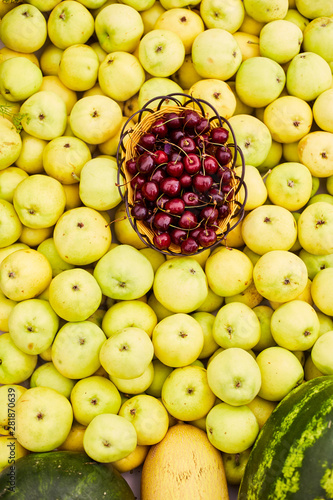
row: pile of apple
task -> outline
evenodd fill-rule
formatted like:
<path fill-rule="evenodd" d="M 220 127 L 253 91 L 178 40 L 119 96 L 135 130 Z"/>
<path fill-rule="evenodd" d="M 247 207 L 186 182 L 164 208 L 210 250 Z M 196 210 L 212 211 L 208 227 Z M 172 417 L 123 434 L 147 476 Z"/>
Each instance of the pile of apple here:
<path fill-rule="evenodd" d="M 10 465 L 8 440 L 15 443 L 15 458 L 31 452 L 57 449 L 82 449 L 96 461 L 112 463 L 124 473 L 142 464 L 150 446 L 162 440 L 170 426 L 180 419 L 201 427 L 226 460 L 245 458 L 272 410 L 295 386 L 316 376 L 333 374 L 333 44 L 333 5 L 331 0 L 275 0 L 245 0 L 79 0 L 0 0 L 0 331 L 0 468 Z M 116 155 L 122 129 L 128 118 L 128 130 L 136 124 L 138 110 L 151 98 L 178 92 L 208 101 L 230 123 L 245 159 L 245 180 L 248 192 L 243 219 L 214 250 L 207 248 L 195 256 L 166 257 L 163 253 L 145 246 L 131 225 L 118 189 Z M 228 482 L 239 482 L 241 472 L 235 479 L 227 467 Z M 237 157 L 236 172 L 241 170 L 241 157 Z"/>

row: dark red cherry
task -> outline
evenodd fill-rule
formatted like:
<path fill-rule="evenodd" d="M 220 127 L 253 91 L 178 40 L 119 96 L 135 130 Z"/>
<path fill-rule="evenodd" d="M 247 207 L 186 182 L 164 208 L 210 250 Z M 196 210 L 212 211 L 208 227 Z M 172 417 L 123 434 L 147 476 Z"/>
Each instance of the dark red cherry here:
<path fill-rule="evenodd" d="M 185 202 L 180 198 L 174 198 L 170 200 L 165 204 L 165 210 L 174 215 L 181 215 L 183 212 L 185 208 Z"/>
<path fill-rule="evenodd" d="M 208 119 L 203 117 L 201 117 L 199 122 L 195 127 L 195 132 L 200 135 L 202 134 L 206 134 L 210 129 L 210 123 Z"/>
<path fill-rule="evenodd" d="M 141 136 L 141 137 L 138 144 L 143 148 L 146 150 L 152 151 L 154 147 L 156 140 L 156 138 L 154 134 L 148 132 Z"/>
<path fill-rule="evenodd" d="M 202 209 L 200 213 L 200 217 L 204 220 L 207 225 L 211 225 L 215 224 L 218 218 L 218 209 L 211 206 L 207 206 Z"/>
<path fill-rule="evenodd" d="M 160 192 L 159 188 L 159 184 L 156 181 L 152 180 L 144 183 L 141 189 L 143 196 L 149 200 L 150 201 L 155 201 L 158 197 Z"/>
<path fill-rule="evenodd" d="M 225 184 L 230 184 L 232 180 L 232 174 L 230 170 L 231 169 L 225 168 L 227 169 L 222 169 L 220 168 L 217 173 L 219 178 L 222 180 L 222 184 L 227 185 Z"/>
<path fill-rule="evenodd" d="M 213 203 L 217 206 L 218 206 L 222 205 L 224 200 L 224 196 L 221 190 L 217 188 L 213 187 L 207 192 L 207 194 L 208 196 Z"/>
<path fill-rule="evenodd" d="M 136 189 L 134 192 L 134 200 L 135 202 L 139 202 L 143 201 L 144 198 L 143 197 L 142 191 L 140 189 Z"/>
<path fill-rule="evenodd" d="M 181 188 L 180 180 L 174 177 L 165 177 L 167 178 L 161 180 L 160 183 L 160 188 L 167 196 L 171 197 L 175 197 L 179 195 Z"/>
<path fill-rule="evenodd" d="M 155 166 L 155 162 L 153 156 L 148 153 L 144 153 L 138 157 L 137 162 L 137 170 L 143 174 L 148 175 L 152 173 Z"/>
<path fill-rule="evenodd" d="M 153 220 L 153 224 L 155 228 L 162 231 L 166 231 L 171 223 L 173 219 L 172 220 L 172 216 L 165 212 L 157 212 L 154 217 Z"/>
<path fill-rule="evenodd" d="M 186 173 L 183 173 L 179 179 L 180 181 L 181 187 L 187 189 L 185 188 L 189 188 L 192 184 L 192 179 L 191 175 L 185 172 Z"/>
<path fill-rule="evenodd" d="M 230 149 L 226 146 L 221 146 L 217 148 L 216 149 L 215 154 L 216 158 L 220 165 L 227 165 L 232 159 L 232 154 Z"/>
<path fill-rule="evenodd" d="M 196 253 L 199 247 L 199 246 L 195 239 L 190 236 L 191 237 L 189 237 L 181 243 L 181 251 L 183 254 L 190 255 Z"/>
<path fill-rule="evenodd" d="M 196 142 L 192 138 L 188 136 L 185 136 L 178 140 L 178 145 L 186 154 L 193 153 L 196 151 Z"/>
<path fill-rule="evenodd" d="M 143 185 L 146 181 L 146 176 L 140 173 L 139 173 L 132 178 L 130 183 L 132 188 L 135 189 L 135 188 L 140 189 L 141 189 Z"/>
<path fill-rule="evenodd" d="M 225 218 L 229 213 L 229 206 L 226 204 L 224 204 L 218 207 L 219 217 L 220 218 Z"/>
<path fill-rule="evenodd" d="M 173 228 L 170 232 L 171 241 L 176 245 L 180 245 L 182 241 L 184 241 L 187 237 L 189 232 L 184 229 L 177 228 Z"/>
<path fill-rule="evenodd" d="M 156 204 L 156 206 L 159 208 L 163 209 L 165 208 L 165 204 L 171 199 L 165 194 L 163 194 L 157 199 Z"/>
<path fill-rule="evenodd" d="M 168 133 L 168 128 L 165 124 L 164 120 L 162 118 L 158 118 L 151 127 L 150 130 L 153 134 L 160 138 L 165 138 Z"/>
<path fill-rule="evenodd" d="M 179 115 L 177 113 L 173 112 L 168 112 L 164 114 L 163 117 L 164 122 L 169 129 L 180 129 L 182 126 L 183 122 Z"/>
<path fill-rule="evenodd" d="M 177 144 L 180 139 L 185 136 L 185 132 L 181 129 L 170 130 L 170 140 L 175 144 Z"/>
<path fill-rule="evenodd" d="M 167 173 L 166 172 L 163 168 L 159 167 L 160 168 L 156 168 L 150 177 L 150 180 L 153 180 L 159 183 L 161 180 L 167 177 Z"/>
<path fill-rule="evenodd" d="M 193 177 L 193 185 L 198 192 L 203 193 L 207 191 L 212 187 L 213 181 L 212 177 L 210 176 L 199 173 Z"/>
<path fill-rule="evenodd" d="M 182 161 L 183 157 L 179 151 L 176 152 L 174 151 L 169 154 L 169 161 L 173 162 Z"/>
<path fill-rule="evenodd" d="M 163 164 L 168 162 L 168 156 L 165 151 L 161 150 L 156 150 L 152 155 L 154 159 L 156 164 L 159 165 Z"/>
<path fill-rule="evenodd" d="M 199 198 L 197 193 L 192 192 L 188 191 L 189 192 L 185 192 L 182 197 L 185 203 L 185 205 L 190 207 L 197 206 L 199 203 Z"/>
<path fill-rule="evenodd" d="M 193 229 L 197 226 L 198 222 L 197 216 L 192 212 L 188 210 L 185 210 L 181 216 L 178 223 L 181 228 L 186 229 Z"/>
<path fill-rule="evenodd" d="M 189 108 L 190 109 L 185 109 L 181 114 L 183 118 L 184 127 L 187 128 L 192 129 L 196 127 L 200 122 L 201 118 L 200 116 L 196 111 Z"/>
<path fill-rule="evenodd" d="M 198 241 L 198 237 L 199 233 L 203 230 L 201 227 L 198 227 L 194 229 L 190 232 L 190 236 L 196 240 L 197 241 Z"/>
<path fill-rule="evenodd" d="M 191 175 L 197 174 L 200 170 L 201 166 L 201 162 L 199 157 L 196 154 L 192 153 L 186 156 L 183 161 L 185 170 Z"/>
<path fill-rule="evenodd" d="M 206 228 L 202 230 L 198 236 L 198 241 L 201 246 L 206 248 L 216 243 L 217 239 L 217 237 L 216 233 L 213 228 L 207 227 Z"/>
<path fill-rule="evenodd" d="M 211 141 L 217 144 L 223 144 L 228 140 L 229 134 L 228 130 L 223 127 L 215 127 L 217 128 L 213 128 L 211 132 Z"/>
<path fill-rule="evenodd" d="M 160 250 L 165 250 L 170 246 L 171 242 L 171 238 L 169 233 L 167 232 L 161 232 L 163 233 L 156 234 L 154 235 L 153 240 L 153 244 Z"/>
<path fill-rule="evenodd" d="M 126 164 L 126 168 L 128 172 L 130 175 L 134 175 L 138 172 L 137 168 L 137 164 L 135 159 L 134 158 L 132 159 L 127 160 Z"/>
<path fill-rule="evenodd" d="M 141 202 L 136 202 L 138 203 L 135 203 L 131 210 L 131 214 L 135 219 L 140 220 L 144 220 L 146 219 L 148 214 L 148 210 L 146 206 Z"/>
<path fill-rule="evenodd" d="M 168 162 L 167 166 L 166 167 L 166 171 L 170 177 L 179 177 L 183 174 L 184 168 L 184 166 L 182 162 L 180 161 L 176 161 L 178 162 Z"/>
<path fill-rule="evenodd" d="M 206 149 L 206 148 L 209 143 L 209 136 L 206 134 L 201 134 L 200 136 L 196 137 L 195 141 L 198 148 L 202 150 Z"/>

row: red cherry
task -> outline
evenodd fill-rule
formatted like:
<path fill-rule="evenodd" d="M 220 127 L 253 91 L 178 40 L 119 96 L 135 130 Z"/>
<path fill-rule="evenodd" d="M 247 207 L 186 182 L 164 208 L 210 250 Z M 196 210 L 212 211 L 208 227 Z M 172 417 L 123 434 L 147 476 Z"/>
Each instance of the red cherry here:
<path fill-rule="evenodd" d="M 154 235 L 153 240 L 153 244 L 160 250 L 165 250 L 170 246 L 171 242 L 171 238 L 168 232 L 161 232 L 163 233 L 156 234 Z"/>
<path fill-rule="evenodd" d="M 201 163 L 200 159 L 197 154 L 191 153 L 185 157 L 183 161 L 185 169 L 189 174 L 193 175 L 199 172 L 201 167 Z"/>
<path fill-rule="evenodd" d="M 180 117 L 177 113 L 173 112 L 168 112 L 164 114 L 163 117 L 164 122 L 168 128 L 169 129 L 180 129 L 182 126 L 182 121 Z"/>
<path fill-rule="evenodd" d="M 216 233 L 213 228 L 206 228 L 202 230 L 198 236 L 198 240 L 199 244 L 203 247 L 208 247 L 212 245 L 217 242 L 217 237 Z"/>
<path fill-rule="evenodd" d="M 134 158 L 132 159 L 127 160 L 126 164 L 126 168 L 128 172 L 130 175 L 134 175 L 138 172 L 137 167 L 136 161 Z"/>
<path fill-rule="evenodd" d="M 178 161 L 174 162 L 168 162 L 167 166 L 166 167 L 166 172 L 172 177 L 179 177 L 183 174 L 184 168 L 184 166 L 182 162 L 181 161 Z"/>
<path fill-rule="evenodd" d="M 192 184 L 192 179 L 191 175 L 187 173 L 183 173 L 180 177 L 179 180 L 182 188 L 189 188 Z"/>
<path fill-rule="evenodd" d="M 189 207 L 197 206 L 199 203 L 199 198 L 197 193 L 192 192 L 188 191 L 190 192 L 185 192 L 182 197 L 184 201 L 186 206 L 191 206 Z"/>
<path fill-rule="evenodd" d="M 156 204 L 156 206 L 159 208 L 163 209 L 165 208 L 165 204 L 171 199 L 165 194 L 163 194 L 157 199 Z"/>
<path fill-rule="evenodd" d="M 232 159 L 232 155 L 231 151 L 228 147 L 224 146 L 219 146 L 221 147 L 216 148 L 215 156 L 220 165 L 227 165 Z"/>
<path fill-rule="evenodd" d="M 163 168 L 159 167 L 151 174 L 150 179 L 151 180 L 153 180 L 159 183 L 161 180 L 167 177 L 166 171 Z"/>
<path fill-rule="evenodd" d="M 178 140 L 178 146 L 186 153 L 194 153 L 196 150 L 196 144 L 194 140 L 190 137 L 188 136 L 184 136 Z"/>
<path fill-rule="evenodd" d="M 212 142 L 219 144 L 223 144 L 228 140 L 229 134 L 228 130 L 223 127 L 215 127 L 217 128 L 213 128 L 211 132 L 211 136 Z"/>
<path fill-rule="evenodd" d="M 146 206 L 143 203 L 139 202 L 137 203 L 135 203 L 131 210 L 131 214 L 134 218 L 138 220 L 145 220 L 148 214 L 148 210 Z"/>
<path fill-rule="evenodd" d="M 208 175 L 206 175 L 198 173 L 198 174 L 193 177 L 193 185 L 198 192 L 203 193 L 207 191 L 212 187 L 213 181 L 212 177 Z"/>
<path fill-rule="evenodd" d="M 146 150 L 152 151 L 154 147 L 156 140 L 156 138 L 154 134 L 147 132 L 141 137 L 138 144 L 143 148 Z"/>
<path fill-rule="evenodd" d="M 156 150 L 152 155 L 154 159 L 156 164 L 159 165 L 163 164 L 168 162 L 168 156 L 165 151 L 161 150 Z"/>
<path fill-rule="evenodd" d="M 226 204 L 224 204 L 218 207 L 219 217 L 220 218 L 225 218 L 229 213 L 229 206 Z"/>
<path fill-rule="evenodd" d="M 199 246 L 195 239 L 190 236 L 191 237 L 189 237 L 181 243 L 181 252 L 184 254 L 189 255 L 193 254 L 198 250 Z"/>
<path fill-rule="evenodd" d="M 155 162 L 153 156 L 148 153 L 144 153 L 138 157 L 137 162 L 137 169 L 143 174 L 147 175 L 151 174 L 155 166 Z"/>
<path fill-rule="evenodd" d="M 170 232 L 171 239 L 174 244 L 176 245 L 180 245 L 182 241 L 183 241 L 187 238 L 188 232 L 184 229 L 177 228 L 173 228 Z"/>
<path fill-rule="evenodd" d="M 161 180 L 160 185 L 160 189 L 167 195 L 171 197 L 175 197 L 179 195 L 181 187 L 179 179 L 178 179 L 174 177 L 165 177 L 167 178 Z"/>
<path fill-rule="evenodd" d="M 196 111 L 189 108 L 190 109 L 185 109 L 182 113 L 183 120 L 184 124 L 184 127 L 187 128 L 192 129 L 199 125 L 201 118 L 199 114 Z"/>
<path fill-rule="evenodd" d="M 146 181 L 146 177 L 142 174 L 141 173 L 136 175 L 132 178 L 130 183 L 132 188 L 134 189 L 136 188 L 141 189 L 143 185 Z"/>
<path fill-rule="evenodd" d="M 157 212 L 154 217 L 153 222 L 154 227 L 159 230 L 163 231 L 167 230 L 172 221 L 172 216 L 165 212 Z"/>
<path fill-rule="evenodd" d="M 204 158 L 203 163 L 203 168 L 205 173 L 209 175 L 214 175 L 218 169 L 219 167 L 219 165 L 217 161 L 214 157 L 210 156 L 208 156 Z"/>
<path fill-rule="evenodd" d="M 161 118 L 159 119 L 157 119 L 151 127 L 150 131 L 158 137 L 161 138 L 167 137 L 166 136 L 168 132 L 168 128 L 165 124 L 164 120 Z"/>
<path fill-rule="evenodd" d="M 159 190 L 159 186 L 157 182 L 153 180 L 154 181 L 148 181 L 144 183 L 141 189 L 142 193 L 144 197 L 151 201 L 155 201 L 158 197 L 160 192 Z"/>
<path fill-rule="evenodd" d="M 203 117 L 201 117 L 199 122 L 195 127 L 195 132 L 198 134 L 206 134 L 210 129 L 210 123 L 208 119 Z"/>
<path fill-rule="evenodd" d="M 165 204 L 165 210 L 174 215 L 181 215 L 183 212 L 185 208 L 185 202 L 180 198 L 174 198 L 170 200 Z"/>
<path fill-rule="evenodd" d="M 204 222 L 208 225 L 211 225 L 215 224 L 218 218 L 218 210 L 212 206 L 207 206 L 203 208 L 200 213 L 200 217 L 206 221 Z"/>
<path fill-rule="evenodd" d="M 184 229 L 193 229 L 197 226 L 198 222 L 197 217 L 194 213 L 188 210 L 185 210 L 181 216 L 179 220 L 179 226 Z"/>

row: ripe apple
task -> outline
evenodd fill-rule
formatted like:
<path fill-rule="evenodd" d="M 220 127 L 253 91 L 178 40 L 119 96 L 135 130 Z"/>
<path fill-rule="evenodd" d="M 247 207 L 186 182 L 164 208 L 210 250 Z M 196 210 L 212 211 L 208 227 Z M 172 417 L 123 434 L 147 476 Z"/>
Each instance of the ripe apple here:
<path fill-rule="evenodd" d="M 266 299 L 278 302 L 284 302 L 295 299 L 306 287 L 308 278 L 307 269 L 301 258 L 289 251 L 285 250 L 273 250 L 262 255 L 255 265 L 253 271 L 253 279 L 256 287 L 260 294 Z"/>
<path fill-rule="evenodd" d="M 233 35 L 237 42 L 241 50 L 242 56 L 242 62 L 250 58 L 260 56 L 259 45 L 259 37 L 251 34 L 240 31 L 236 31 Z"/>
<path fill-rule="evenodd" d="M 169 374 L 173 371 L 173 368 L 166 365 L 162 363 L 159 359 L 155 358 L 152 362 L 154 369 L 154 376 L 152 381 L 150 385 L 145 392 L 150 395 L 156 398 L 161 398 L 162 388 L 164 383 Z"/>
<path fill-rule="evenodd" d="M 84 434 L 83 441 L 84 449 L 88 456 L 94 460 L 99 462 L 106 463 L 124 458 L 134 451 L 137 445 L 137 434 L 134 425 L 123 416 L 108 413 L 95 416 L 93 420 L 88 425 Z"/>
<path fill-rule="evenodd" d="M 74 91 L 84 91 L 90 89 L 97 81 L 99 65 L 99 59 L 94 49 L 86 44 L 74 44 L 64 50 L 60 62 L 58 73 L 58 77 L 65 86 Z"/>
<path fill-rule="evenodd" d="M 36 368 L 30 378 L 30 387 L 48 387 L 53 389 L 60 393 L 66 397 L 69 398 L 76 381 L 63 376 L 55 367 L 53 363 L 50 361 L 42 364 Z"/>
<path fill-rule="evenodd" d="M 233 76 L 237 71 L 242 61 L 242 56 L 241 51 L 236 41 L 230 32 L 221 28 L 210 28 L 197 35 L 192 46 L 192 57 L 195 69 L 202 78 L 215 78 L 223 80 L 227 80 Z"/>
<path fill-rule="evenodd" d="M 101 10 L 97 15 L 95 19 L 95 32 L 101 46 L 108 54 L 116 51 L 133 52 L 140 40 L 143 34 L 144 28 L 142 19 L 138 11 L 128 5 L 114 4 L 110 4 Z"/>
<path fill-rule="evenodd" d="M 113 336 L 125 328 L 130 327 L 136 327 L 144 330 L 151 338 L 153 330 L 157 323 L 157 317 L 153 309 L 146 303 L 136 300 L 123 300 L 112 305 L 106 312 L 103 318 L 102 327 L 104 332 L 107 337 Z"/>
<path fill-rule="evenodd" d="M 139 91 L 138 98 L 138 109 L 140 109 L 150 100 L 157 97 L 175 93 L 183 93 L 183 89 L 174 81 L 169 78 L 161 77 L 152 77 L 145 81 L 141 87 Z M 162 106 L 170 105 L 170 100 L 166 99 L 163 102 Z M 179 95 L 179 100 L 182 104 L 185 98 Z"/>
<path fill-rule="evenodd" d="M 20 153 L 16 161 L 15 160 L 15 165 L 23 170 L 29 174 L 42 173 L 44 172 L 42 154 L 43 156 L 43 151 L 48 141 L 33 136 L 22 130 L 20 136 L 21 134 L 21 144 L 22 144 Z"/>
<path fill-rule="evenodd" d="M 249 448 L 240 453 L 222 453 L 222 457 L 226 476 L 228 484 L 233 485 L 239 485 L 243 477 L 245 469 L 251 450 L 251 448 Z"/>
<path fill-rule="evenodd" d="M 324 58 L 313 52 L 302 52 L 293 57 L 293 58 L 290 62 L 286 74 L 286 87 L 289 94 L 300 98 L 306 101 L 310 101 L 317 98 L 322 92 L 329 89 L 332 84 L 332 72 L 330 66 Z"/>
<path fill-rule="evenodd" d="M 212 355 L 219 346 L 214 339 L 212 330 L 215 319 L 215 315 L 208 312 L 202 311 L 198 311 L 191 314 L 192 317 L 198 321 L 202 328 L 204 336 L 204 344 L 201 352 L 198 359 L 204 359 Z"/>
<path fill-rule="evenodd" d="M 4 248 L 15 243 L 21 235 L 23 227 L 21 222 L 18 216 L 12 203 L 4 199 L 0 199 L 0 248 Z"/>
<path fill-rule="evenodd" d="M 91 95 L 80 99 L 75 103 L 69 116 L 70 125 L 75 135 L 89 144 L 99 144 L 106 141 L 116 133 L 120 126 L 122 118 L 122 112 L 118 103 L 107 96 L 103 95 Z"/>
<path fill-rule="evenodd" d="M 164 364 L 175 368 L 185 366 L 191 364 L 197 359 L 201 352 L 204 344 L 204 337 L 202 328 L 199 322 L 188 314 L 182 313 L 177 313 L 166 317 L 157 323 L 153 331 L 152 340 L 154 348 L 155 356 Z"/>
<path fill-rule="evenodd" d="M 155 77 L 169 77 L 179 69 L 184 62 L 185 54 L 185 47 L 180 37 L 176 32 L 165 29 L 157 29 L 155 28 L 142 37 L 139 43 L 138 52 L 139 61 L 144 69 L 150 74 Z"/>
<path fill-rule="evenodd" d="M 310 132 L 301 139 L 298 144 L 298 152 L 301 163 L 307 166 L 313 176 L 320 177 L 327 177 L 333 174 L 333 158 L 331 153 L 333 145 L 333 134 L 329 132 L 319 130 L 319 131 Z"/>
<path fill-rule="evenodd" d="M 260 33 L 259 41 L 260 53 L 261 56 L 270 58 L 280 64 L 285 64 L 300 52 L 303 39 L 303 31 L 294 23 L 284 19 L 280 19 L 266 23 Z"/>
<path fill-rule="evenodd" d="M 244 0 L 244 7 L 247 14 L 257 21 L 264 23 L 268 23 L 272 21 L 284 18 L 287 13 L 289 5 L 288 0 L 274 0 L 273 2 L 270 0 Z"/>
<path fill-rule="evenodd" d="M 75 266 L 66 262 L 62 259 L 57 251 L 55 246 L 53 237 L 47 238 L 38 245 L 37 250 L 41 253 L 47 258 L 51 265 L 52 269 L 52 277 L 54 277 L 58 274 L 65 270 L 71 269 Z"/>
<path fill-rule="evenodd" d="M 94 323 L 90 321 L 79 321 L 75 322 L 68 322 L 63 325 L 58 332 L 53 342 L 51 351 L 52 357 L 52 361 L 56 369 L 64 376 L 71 379 L 80 379 L 93 375 L 100 366 L 99 353 L 102 346 L 106 339 L 103 331 Z"/>
<path fill-rule="evenodd" d="M 48 35 L 53 45 L 60 49 L 64 49 L 75 44 L 79 44 L 86 43 L 93 34 L 94 32 L 94 19 L 92 15 L 86 7 L 82 3 L 71 0 L 66 0 L 59 3 L 52 10 L 48 18 L 47 25 Z"/>
<path fill-rule="evenodd" d="M 230 0 L 222 4 L 217 0 L 203 0 L 200 4 L 200 15 L 207 29 L 214 28 L 220 28 L 232 33 L 238 31 L 243 22 L 245 14 L 245 10 L 241 0 Z"/>
<path fill-rule="evenodd" d="M 111 381 L 104 377 L 94 375 L 77 381 L 74 386 L 70 394 L 70 399 L 73 409 L 75 420 L 86 427 L 97 414 L 112 413 L 117 414 L 121 406 L 121 397 L 119 391 Z"/>
<path fill-rule="evenodd" d="M 211 409 L 206 418 L 206 424 L 207 436 L 209 440 L 216 448 L 225 453 L 241 453 L 252 446 L 259 432 L 259 426 L 255 416 L 248 406 L 244 405 L 238 406 L 233 406 L 223 402 L 216 405 Z"/>
<path fill-rule="evenodd" d="M 45 42 L 47 37 L 47 24 L 45 18 L 38 8 L 32 5 L 25 3 L 16 6 L 2 17 L 0 32 L 0 39 L 7 48 L 24 53 L 32 53 L 41 49 Z"/>
<path fill-rule="evenodd" d="M 205 417 L 215 403 L 215 395 L 209 385 L 207 377 L 207 370 L 203 367 L 191 365 L 174 369 L 166 379 L 163 385 L 161 395 L 163 404 L 169 413 L 178 420 L 187 421 L 193 421 Z"/>
<path fill-rule="evenodd" d="M 330 203 L 324 202 L 319 202 L 308 205 L 302 212 L 298 221 L 298 235 L 299 241 L 303 249 L 308 252 L 315 255 L 328 255 L 333 253 L 333 244 L 331 227 L 333 219 L 333 207 Z"/>
<path fill-rule="evenodd" d="M 160 442 L 165 436 L 169 427 L 169 419 L 167 411 L 162 403 L 156 398 L 147 394 L 141 394 L 133 396 L 123 403 L 118 414 L 123 417 L 133 424 L 137 434 L 137 441 L 138 445 L 145 445 L 149 446 Z"/>
<path fill-rule="evenodd" d="M 0 171 L 0 196 L 2 200 L 5 200 L 11 203 L 13 202 L 13 195 L 16 188 L 19 183 L 23 180 L 28 177 L 28 173 L 16 166 L 10 166 Z"/>
<path fill-rule="evenodd" d="M 15 437 L 11 436 L 0 436 L 0 471 L 6 468 L 15 467 L 14 465 L 19 458 L 26 456 L 29 452 L 19 443 Z M 8 490 L 9 489 L 14 487 L 13 486 L 9 486 Z M 11 479 L 9 479 L 8 482 L 10 484 Z M 8 477 L 9 475 L 9 469 L 8 471 Z"/>
<path fill-rule="evenodd" d="M 333 102 L 333 89 L 328 89 L 322 93 L 318 96 L 313 104 L 312 111 L 313 109 L 313 116 L 315 121 L 320 128 L 324 131 L 333 133 L 333 120 L 331 115 L 328 110 L 332 108 L 331 107 Z"/>
<path fill-rule="evenodd" d="M 28 379 L 33 372 L 36 366 L 38 357 L 35 355 L 25 353 L 15 345 L 11 338 L 9 333 L 4 333 L 0 335 L 0 357 L 1 361 L 0 372 L 0 384 L 20 384 Z"/>
<path fill-rule="evenodd" d="M 276 345 L 276 343 L 272 335 L 270 327 L 271 317 L 274 311 L 271 307 L 265 304 L 261 304 L 253 308 L 253 312 L 257 315 L 260 323 L 260 338 L 257 344 L 253 348 L 256 353 L 268 347 Z"/>
<path fill-rule="evenodd" d="M 140 252 L 151 262 L 154 272 L 155 273 L 162 263 L 164 263 L 166 259 L 165 255 L 160 252 L 159 251 L 149 247 L 145 247 L 147 248 L 140 249 Z M 0 177 L 1 179 L 1 175 L 0 173 Z"/>
<path fill-rule="evenodd" d="M 0 386 L 0 430 L 2 435 L 9 435 L 14 436 L 15 424 L 15 409 L 16 403 L 19 397 L 28 389 L 22 385 L 14 384 L 6 384 Z"/>
<path fill-rule="evenodd" d="M 96 280 L 92 274 L 86 270 L 81 268 L 74 268 L 65 270 L 56 275 L 52 280 L 49 287 L 49 301 L 53 309 L 59 316 L 67 321 L 84 321 L 99 308 L 102 298 L 102 292 Z"/>
<path fill-rule="evenodd" d="M 312 177 L 308 168 L 300 162 L 285 162 L 276 166 L 268 175 L 266 179 L 266 186 L 269 198 L 272 202 L 290 211 L 295 211 L 304 207 L 311 197 L 312 187 Z"/>
<path fill-rule="evenodd" d="M 271 401 L 281 401 L 293 388 L 302 383 L 304 376 L 304 370 L 298 358 L 289 350 L 279 346 L 272 346 L 261 351 L 257 356 L 256 360 L 261 372 L 262 382 L 260 390 L 258 394 L 261 398 Z"/>
<path fill-rule="evenodd" d="M 1 292 L 0 293 L 0 331 L 3 332 L 8 332 L 8 319 L 11 312 L 14 307 L 17 303 L 16 301 L 13 301 L 9 299 Z"/>
<path fill-rule="evenodd" d="M 329 267 L 333 267 L 333 254 L 323 255 L 315 255 L 308 252 L 302 248 L 298 254 L 301 259 L 305 262 L 308 272 L 308 276 L 310 280 L 313 280 L 316 274 L 321 270 Z"/>
<path fill-rule="evenodd" d="M 0 171 L 12 165 L 18 158 L 21 152 L 22 146 L 22 140 L 20 135 L 13 126 L 12 122 L 6 118 L 0 115 L 0 146 L 2 154 L 0 160 Z"/>
<path fill-rule="evenodd" d="M 333 267 L 329 267 L 320 270 L 314 277 L 312 282 L 311 289 L 311 293 L 314 303 L 319 310 L 323 313 L 329 316 L 333 316 L 332 298 L 332 294 L 331 287 L 329 283 L 332 278 L 333 274 Z"/>
<path fill-rule="evenodd" d="M 101 348 L 100 355 L 100 361 L 102 366 L 110 376 L 125 379 L 132 379 L 141 376 L 151 362 L 154 354 L 153 344 L 150 338 L 146 332 L 140 328 L 134 327 L 127 327 L 108 338 Z"/>
<path fill-rule="evenodd" d="M 66 438 L 71 428 L 73 419 L 73 413 L 71 405 L 67 398 L 55 390 L 47 387 L 35 387 L 30 388 L 21 395 L 16 405 L 16 415 L 15 436 L 20 444 L 30 451 L 37 452 L 41 452 L 50 451 L 59 446 Z"/>
<path fill-rule="evenodd" d="M 333 8 L 330 1 L 324 0 L 319 0 L 314 4 L 309 0 L 295 0 L 295 4 L 297 9 L 302 15 L 310 19 L 312 19 L 323 16 L 333 16 Z"/>
<path fill-rule="evenodd" d="M 152 382 L 154 377 L 154 366 L 151 361 L 141 376 L 129 379 L 127 379 L 110 376 L 110 379 L 122 394 L 131 395 L 141 394 L 145 392 Z"/>
<path fill-rule="evenodd" d="M 61 258 L 66 262 L 75 265 L 83 265 L 90 264 L 101 258 L 108 250 L 111 242 L 111 230 L 104 217 L 97 211 L 88 207 L 78 207 L 62 213 L 55 226 L 53 236 L 56 248 Z"/>
<path fill-rule="evenodd" d="M 244 182 L 247 188 L 247 196 L 245 201 L 245 190 L 243 184 L 240 190 L 240 196 L 241 202 L 245 202 L 244 208 L 246 212 L 250 211 L 262 205 L 266 202 L 267 196 L 267 191 L 264 180 L 260 174 L 259 168 L 257 168 L 251 165 L 245 165 L 244 172 Z M 235 174 L 241 176 L 242 170 L 243 167 L 239 166 L 235 168 Z"/>
<path fill-rule="evenodd" d="M 187 313 L 191 312 L 201 305 L 206 298 L 208 293 L 207 279 L 205 273 L 199 263 L 191 257 L 185 256 L 180 256 L 165 262 L 156 270 L 153 286 L 153 290 L 156 298 L 161 304 L 172 312 Z M 178 283 L 175 289 L 175 283 Z"/>
<path fill-rule="evenodd" d="M 233 115 L 236 108 L 236 98 L 228 83 L 216 78 L 209 78 L 205 79 L 201 79 L 193 84 L 189 89 L 188 93 L 195 99 L 201 99 L 204 101 L 202 105 L 204 110 L 208 117 L 212 117 L 216 114 L 213 110 L 211 106 L 215 109 L 217 113 L 227 119 L 228 119 Z"/>
<path fill-rule="evenodd" d="M 137 249 L 142 249 L 147 247 L 146 245 L 140 238 L 134 229 L 130 220 L 132 218 L 127 213 L 126 207 L 124 202 L 119 204 L 115 211 L 114 220 L 113 227 L 114 225 L 114 232 L 117 239 L 121 244 L 127 244 Z"/>
<path fill-rule="evenodd" d="M 27 98 L 31 95 L 39 90 L 41 86 L 43 77 L 42 72 L 33 62 L 24 57 L 13 57 L 2 62 L 0 66 L 0 92 L 8 101 L 21 101 Z M 24 74 L 24 83 L 19 76 L 20 74 Z"/>
<path fill-rule="evenodd" d="M 317 369 L 324 375 L 333 375 L 333 366 L 332 359 L 330 355 L 332 351 L 333 341 L 333 330 L 324 333 L 324 334 L 319 337 L 313 346 L 311 352 L 311 358 L 313 363 Z"/>
<path fill-rule="evenodd" d="M 25 100 L 21 106 L 20 113 L 24 116 L 21 122 L 24 130 L 29 134 L 40 139 L 51 140 L 63 134 L 65 130 L 67 122 L 67 114 L 66 105 L 63 99 L 58 95 L 51 91 L 38 91 Z"/>

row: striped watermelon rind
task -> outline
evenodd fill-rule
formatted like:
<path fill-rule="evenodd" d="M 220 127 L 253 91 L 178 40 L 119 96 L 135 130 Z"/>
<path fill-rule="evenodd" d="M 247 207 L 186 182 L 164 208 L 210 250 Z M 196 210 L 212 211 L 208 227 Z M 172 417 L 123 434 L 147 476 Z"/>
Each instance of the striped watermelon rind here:
<path fill-rule="evenodd" d="M 276 407 L 262 429 L 252 449 L 239 490 L 238 500 L 324 500 L 333 499 L 333 376 L 323 376 L 311 380 L 299 386 L 289 393 Z"/>

